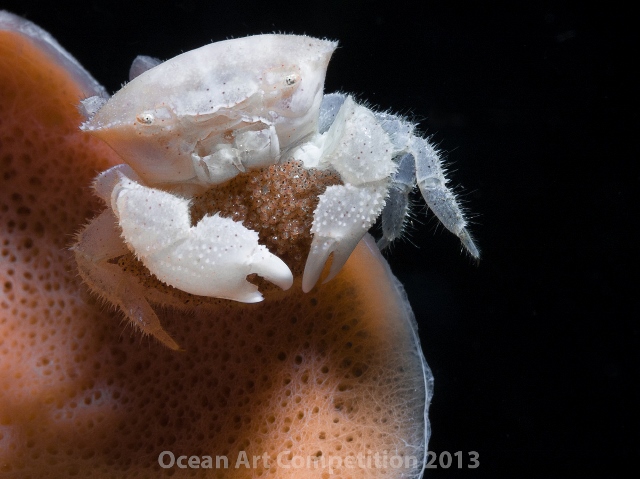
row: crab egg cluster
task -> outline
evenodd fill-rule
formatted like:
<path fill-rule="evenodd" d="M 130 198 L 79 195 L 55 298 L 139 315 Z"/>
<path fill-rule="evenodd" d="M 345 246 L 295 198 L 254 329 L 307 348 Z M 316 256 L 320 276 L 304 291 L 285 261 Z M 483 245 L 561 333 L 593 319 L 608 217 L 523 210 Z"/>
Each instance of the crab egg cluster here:
<path fill-rule="evenodd" d="M 241 174 L 221 185 L 217 185 L 192 199 L 191 218 L 193 226 L 207 215 L 216 213 L 242 223 L 247 228 L 257 232 L 259 236 L 259 242 L 284 261 L 296 278 L 302 274 L 312 239 L 310 232 L 320 195 L 324 193 L 327 187 L 341 183 L 338 174 L 329 170 L 305 169 L 300 162 L 292 160 L 285 163 L 275 165 Z M 145 286 L 169 294 L 182 303 L 198 304 L 219 303 L 219 299 L 192 295 L 160 282 L 132 253 L 118 259 L 120 267 L 138 277 Z M 248 279 L 257 284 L 264 294 L 280 290 L 274 284 L 252 274 Z"/>

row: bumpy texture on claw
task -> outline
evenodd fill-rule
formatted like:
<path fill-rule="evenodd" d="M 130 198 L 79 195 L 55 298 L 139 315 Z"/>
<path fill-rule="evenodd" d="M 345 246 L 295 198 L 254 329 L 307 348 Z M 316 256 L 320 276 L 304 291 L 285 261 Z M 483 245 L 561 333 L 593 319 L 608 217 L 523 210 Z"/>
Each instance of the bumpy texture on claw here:
<path fill-rule="evenodd" d="M 321 167 L 325 165 L 337 171 L 346 185 L 329 187 L 322 196 L 315 212 L 312 231 L 314 238 L 303 276 L 303 291 L 310 291 L 316 283 L 329 256 L 333 252 L 331 271 L 325 281 L 332 279 L 340 270 L 357 244 L 375 221 L 383 208 L 390 178 L 398 167 L 392 160 L 393 146 L 371 110 L 355 103 L 348 95 L 341 104 L 339 96 L 334 96 L 324 109 L 325 117 L 320 120 L 325 124 L 335 118 L 324 138 L 323 153 L 318 162 Z"/>
<path fill-rule="evenodd" d="M 329 187 L 322 196 L 314 214 L 314 221 L 312 229 L 314 237 L 305 267 L 302 286 L 304 292 L 310 291 L 317 282 L 329 256 L 333 252 L 333 257 L 329 274 L 323 282 L 329 281 L 335 277 L 346 262 L 352 252 L 378 216 L 383 206 L 386 193 L 386 184 L 382 183 L 365 188 L 356 187 L 351 185 Z"/>
<path fill-rule="evenodd" d="M 286 290 L 292 286 L 293 277 L 285 263 L 258 243 L 258 234 L 230 219 L 216 215 L 203 217 L 194 227 L 190 223 L 189 201 L 161 190 L 145 187 L 125 175 L 129 167 L 115 167 L 113 172 L 119 179 L 111 195 L 111 207 L 118 218 L 124 240 L 141 261 L 163 282 L 192 294 L 230 299 L 242 302 L 257 302 L 263 299 L 256 286 L 246 280 L 247 274 L 257 274 Z"/>

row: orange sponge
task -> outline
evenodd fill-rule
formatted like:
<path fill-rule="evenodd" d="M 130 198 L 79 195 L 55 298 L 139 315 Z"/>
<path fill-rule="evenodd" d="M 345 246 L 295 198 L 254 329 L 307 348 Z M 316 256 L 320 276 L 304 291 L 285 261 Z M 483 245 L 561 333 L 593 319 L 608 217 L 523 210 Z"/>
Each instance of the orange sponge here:
<path fill-rule="evenodd" d="M 1 477 L 320 477 L 419 477 L 424 457 L 431 378 L 420 349 L 411 312 L 404 293 L 370 240 L 362 241 L 338 278 L 303 295 L 299 282 L 287 293 L 250 306 L 227 301 L 186 314 L 170 310 L 160 312 L 163 325 L 186 351 L 178 353 L 122 327 L 118 314 L 97 304 L 76 275 L 68 248 L 76 231 L 101 209 L 89 186 L 96 173 L 120 161 L 107 146 L 77 130 L 81 120 L 75 106 L 96 84 L 59 51 L 42 45 L 42 32 L 30 23 L 0 11 L 0 238 L 2 242 L 0 265 L 0 463 Z"/>

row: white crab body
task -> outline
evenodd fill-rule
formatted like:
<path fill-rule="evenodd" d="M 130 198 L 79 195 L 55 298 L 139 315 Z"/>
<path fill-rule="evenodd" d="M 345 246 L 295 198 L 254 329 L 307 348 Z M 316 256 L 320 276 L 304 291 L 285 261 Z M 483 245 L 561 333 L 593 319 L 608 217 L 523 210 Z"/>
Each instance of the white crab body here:
<path fill-rule="evenodd" d="M 316 132 L 326 68 L 337 43 L 303 36 L 283 35 L 262 35 L 214 43 L 185 53 L 139 74 L 111 98 L 83 125 L 82 129 L 104 139 L 147 184 L 195 184 L 210 185 L 225 181 L 247 168 L 260 167 L 273 163 L 282 150 Z"/>
<path fill-rule="evenodd" d="M 338 175 L 342 183 L 325 189 L 313 214 L 312 241 L 302 280 L 302 290 L 308 292 L 317 282 L 330 255 L 334 255 L 326 282 L 337 274 L 368 229 L 382 215 L 383 236 L 378 245 L 383 248 L 401 234 L 408 209 L 408 195 L 418 184 L 428 205 L 448 229 L 456 234 L 474 258 L 479 254 L 466 229 L 466 221 L 445 178 L 438 153 L 427 140 L 414 134 L 414 125 L 399 116 L 372 111 L 344 94 L 323 95 L 325 72 L 336 43 L 302 36 L 284 35 L 261 35 L 211 44 L 162 63 L 150 57 L 138 57 L 131 66 L 131 81 L 109 100 L 93 97 L 81 102 L 89 118 L 80 128 L 105 140 L 126 162 L 101 174 L 95 182 L 96 193 L 104 200 L 108 208 L 81 233 L 74 249 L 79 271 L 89 286 L 123 310 L 129 319 L 170 347 L 178 347 L 164 331 L 148 302 L 145 288 L 112 261 L 130 250 L 160 281 L 192 294 L 254 303 L 263 299 L 257 287 L 245 278 L 255 273 L 286 290 L 293 284 L 293 275 L 285 263 L 259 243 L 258 234 L 234 220 L 212 213 L 193 225 L 189 211 L 190 195 L 228 180 L 242 172 L 279 163 L 282 158 L 298 160 L 307 168 L 330 170 Z"/>

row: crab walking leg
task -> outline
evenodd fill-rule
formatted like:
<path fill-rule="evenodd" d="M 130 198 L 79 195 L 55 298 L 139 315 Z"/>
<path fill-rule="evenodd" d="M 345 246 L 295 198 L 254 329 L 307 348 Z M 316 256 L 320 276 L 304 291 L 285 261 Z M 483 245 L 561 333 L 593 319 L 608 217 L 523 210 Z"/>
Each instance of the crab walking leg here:
<path fill-rule="evenodd" d="M 162 60 L 154 57 L 143 55 L 138 55 L 133 61 L 129 71 L 129 80 L 130 82 L 143 73 L 161 64 Z"/>
<path fill-rule="evenodd" d="M 381 216 L 382 236 L 377 243 L 378 248 L 382 250 L 387 247 L 396 239 L 400 237 L 404 229 L 410 209 L 409 196 L 416 185 L 416 168 L 414 155 L 407 151 L 407 146 L 411 144 L 414 136 L 415 124 L 412 123 L 397 115 L 383 112 L 373 112 L 376 118 L 382 128 L 388 136 L 394 148 L 394 160 L 398 166 L 397 170 L 392 176 L 387 200 Z"/>
<path fill-rule="evenodd" d="M 318 121 L 318 132 L 321 134 L 325 133 L 333 124 L 340 109 L 348 97 L 348 95 L 341 93 L 324 94 L 320 107 Z"/>
<path fill-rule="evenodd" d="M 80 276 L 93 292 L 117 307 L 123 312 L 128 320 L 146 334 L 152 335 L 168 347 L 175 350 L 179 350 L 179 345 L 168 335 L 161 325 L 159 319 L 145 298 L 145 288 L 132 276 L 127 274 L 117 265 L 108 261 L 128 253 L 128 249 L 117 232 L 117 221 L 111 210 L 107 209 L 87 226 L 78 236 L 78 240 L 72 249 L 74 253 Z"/>
<path fill-rule="evenodd" d="M 111 206 L 119 221 L 124 240 L 148 269 L 162 281 L 181 290 L 192 294 L 229 299 L 247 303 L 258 302 L 263 299 L 257 287 L 246 280 L 247 275 L 256 273 L 285 290 L 291 287 L 293 280 L 292 273 L 283 261 L 258 244 L 258 234 L 246 228 L 240 223 L 217 215 L 204 217 L 195 227 L 190 224 L 189 200 L 181 198 L 167 192 L 143 186 L 125 175 L 124 168 L 114 172 L 120 177 L 111 194 Z"/>
<path fill-rule="evenodd" d="M 471 256 L 479 260 L 480 253 L 466 227 L 467 222 L 454 194 L 446 185 L 448 181 L 444 174 L 439 155 L 435 148 L 425 138 L 413 137 L 410 150 L 415 157 L 416 163 L 416 179 L 421 192 L 427 204 L 443 225 L 458 237 Z"/>
<path fill-rule="evenodd" d="M 409 195 L 415 186 L 415 158 L 409 153 L 404 153 L 397 161 L 398 165 L 398 169 L 392 177 L 387 199 L 381 216 L 382 236 L 377 242 L 378 250 L 383 250 L 392 242 L 401 236 L 409 213 Z"/>

